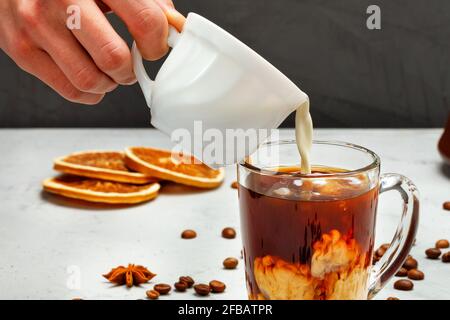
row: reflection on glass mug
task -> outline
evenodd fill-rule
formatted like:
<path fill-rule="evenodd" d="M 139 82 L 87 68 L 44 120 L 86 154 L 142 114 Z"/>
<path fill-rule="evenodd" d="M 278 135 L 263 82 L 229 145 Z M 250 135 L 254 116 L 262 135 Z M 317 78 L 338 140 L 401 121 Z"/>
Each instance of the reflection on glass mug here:
<path fill-rule="evenodd" d="M 248 293 L 250 299 L 363 299 L 372 298 L 396 272 L 406 258 L 414 241 L 418 225 L 419 207 L 418 193 L 413 183 L 405 177 L 397 174 L 380 175 L 380 159 L 376 154 L 360 146 L 339 142 L 315 141 L 312 154 L 313 172 L 309 175 L 300 174 L 298 150 L 295 141 L 279 141 L 264 144 L 252 155 L 238 165 L 239 197 Z M 400 222 L 389 248 L 381 260 L 372 265 L 377 207 L 379 194 L 393 189 L 400 193 L 403 201 L 403 210 Z"/>

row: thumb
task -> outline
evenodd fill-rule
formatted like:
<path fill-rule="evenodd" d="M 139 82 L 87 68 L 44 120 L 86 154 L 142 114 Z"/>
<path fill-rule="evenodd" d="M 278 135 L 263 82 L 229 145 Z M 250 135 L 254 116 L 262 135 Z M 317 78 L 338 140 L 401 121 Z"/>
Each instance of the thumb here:
<path fill-rule="evenodd" d="M 156 0 L 154 1 L 158 4 L 165 14 L 167 18 L 169 24 L 176 28 L 179 32 L 181 32 L 183 28 L 186 18 L 180 13 L 176 10 L 172 1 L 170 0 Z"/>

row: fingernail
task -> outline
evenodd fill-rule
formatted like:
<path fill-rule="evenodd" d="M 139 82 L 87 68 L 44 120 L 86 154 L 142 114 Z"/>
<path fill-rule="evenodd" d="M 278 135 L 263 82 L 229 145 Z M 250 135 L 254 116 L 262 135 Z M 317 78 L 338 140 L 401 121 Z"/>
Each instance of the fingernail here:
<path fill-rule="evenodd" d="M 168 20 L 170 25 L 174 26 L 179 32 L 181 32 L 184 26 L 186 19 L 181 13 L 176 10 L 172 8 L 166 12 L 166 16 Z"/>
<path fill-rule="evenodd" d="M 118 86 L 118 85 L 119 84 L 115 83 L 109 87 L 106 92 L 111 92 L 115 90 Z"/>

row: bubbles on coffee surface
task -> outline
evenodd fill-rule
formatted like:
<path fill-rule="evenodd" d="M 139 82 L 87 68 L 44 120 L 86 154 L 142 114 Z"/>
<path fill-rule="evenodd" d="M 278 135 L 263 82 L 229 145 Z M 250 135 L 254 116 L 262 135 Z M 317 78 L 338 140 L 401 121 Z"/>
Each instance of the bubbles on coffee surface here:
<path fill-rule="evenodd" d="M 335 168 L 313 167 L 312 173 L 307 176 L 302 176 L 299 167 L 285 167 L 279 168 L 265 169 L 277 173 L 273 176 L 269 175 L 260 177 L 259 182 L 254 184 L 260 193 L 270 196 L 284 199 L 312 201 L 317 200 L 335 200 L 355 197 L 371 189 L 370 180 L 365 174 L 354 174 L 347 176 L 342 176 L 347 170 Z M 286 174 L 286 179 L 280 179 L 280 174 Z M 296 177 L 297 173 L 300 176 Z"/>

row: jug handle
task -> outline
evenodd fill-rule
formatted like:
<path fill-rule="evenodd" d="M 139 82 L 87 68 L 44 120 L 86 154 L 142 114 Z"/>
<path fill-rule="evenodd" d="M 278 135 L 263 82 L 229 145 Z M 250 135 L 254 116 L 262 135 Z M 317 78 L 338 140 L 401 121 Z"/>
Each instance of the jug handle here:
<path fill-rule="evenodd" d="M 145 69 L 142 56 L 137 47 L 136 41 L 134 42 L 131 50 L 132 54 L 133 62 L 133 66 L 135 74 L 145 98 L 148 106 L 151 107 L 152 98 L 152 94 L 154 82 L 148 75 Z M 175 27 L 169 25 L 168 47 L 174 48 L 179 40 L 180 34 Z"/>

